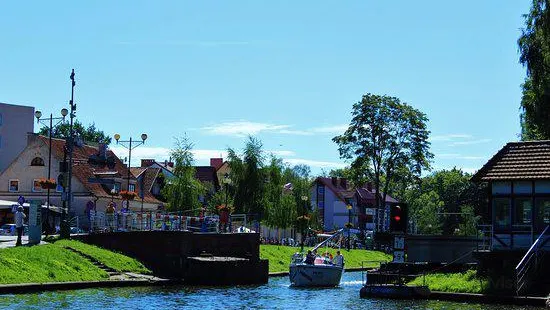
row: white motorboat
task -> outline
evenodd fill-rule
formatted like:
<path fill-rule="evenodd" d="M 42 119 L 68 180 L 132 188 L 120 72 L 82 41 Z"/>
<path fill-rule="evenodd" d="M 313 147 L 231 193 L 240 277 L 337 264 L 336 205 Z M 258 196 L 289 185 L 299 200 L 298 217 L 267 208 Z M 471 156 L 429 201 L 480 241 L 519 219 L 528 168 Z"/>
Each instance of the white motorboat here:
<path fill-rule="evenodd" d="M 302 253 L 295 253 L 292 257 L 289 269 L 289 278 L 292 286 L 303 287 L 326 286 L 338 286 L 344 269 L 342 265 L 335 265 L 330 260 L 320 257 L 316 257 L 313 262 L 306 263 L 306 256 Z M 342 230 L 339 231 L 312 249 L 314 251 L 333 238 L 341 233 Z"/>

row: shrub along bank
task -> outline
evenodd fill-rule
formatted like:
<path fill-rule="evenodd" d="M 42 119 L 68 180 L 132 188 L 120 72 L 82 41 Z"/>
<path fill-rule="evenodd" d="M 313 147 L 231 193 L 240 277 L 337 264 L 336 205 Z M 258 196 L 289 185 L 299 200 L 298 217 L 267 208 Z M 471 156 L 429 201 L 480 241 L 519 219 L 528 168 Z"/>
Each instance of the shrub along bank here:
<path fill-rule="evenodd" d="M 487 279 L 477 276 L 476 271 L 474 270 L 469 270 L 462 273 L 449 273 L 429 274 L 424 277 L 421 276 L 408 283 L 411 285 L 427 285 L 431 291 L 435 291 L 459 293 L 485 293 L 489 287 Z"/>
<path fill-rule="evenodd" d="M 293 254 L 300 251 L 300 247 L 295 247 L 275 245 L 260 245 L 260 258 L 269 260 L 269 273 L 280 272 L 288 272 L 289 268 L 290 259 Z M 372 261 L 364 265 L 364 267 L 377 267 L 380 265 L 374 261 L 382 261 L 386 262 L 391 260 L 391 255 L 386 254 L 378 251 L 362 250 L 353 249 L 349 251 L 340 248 L 340 250 L 345 260 L 345 268 L 358 268 L 362 267 L 361 263 L 367 261 Z M 327 251 L 333 255 L 336 255 L 336 249 L 328 248 L 321 248 L 317 251 L 320 253 Z"/>
<path fill-rule="evenodd" d="M 29 247 L 21 247 L 0 249 L 0 284 L 34 283 L 108 280 L 109 276 L 106 272 L 93 264 L 87 259 L 63 247 L 67 246 L 73 247 L 95 258 L 103 264 L 121 272 L 125 271 L 139 273 L 151 273 L 142 264 L 133 259 L 117 253 L 94 247 L 75 241 L 64 240 L 51 244 Z"/>

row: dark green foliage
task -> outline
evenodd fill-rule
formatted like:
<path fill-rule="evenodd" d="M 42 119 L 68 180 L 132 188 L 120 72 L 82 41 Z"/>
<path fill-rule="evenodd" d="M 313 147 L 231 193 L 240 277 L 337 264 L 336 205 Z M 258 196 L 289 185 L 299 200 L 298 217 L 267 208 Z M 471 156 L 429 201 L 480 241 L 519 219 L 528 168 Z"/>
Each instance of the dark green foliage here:
<path fill-rule="evenodd" d="M 111 137 L 107 136 L 103 131 L 97 129 L 94 123 L 85 128 L 78 120 L 73 123 L 73 131 L 75 135 L 81 137 L 85 142 L 95 144 L 102 142 L 109 144 L 111 143 Z M 53 128 L 52 133 L 52 137 L 57 138 L 64 139 L 69 136 L 69 123 L 63 123 Z M 47 127 L 43 127 L 39 130 L 39 134 L 47 136 L 49 135 L 49 130 Z"/>
<path fill-rule="evenodd" d="M 475 225 L 480 220 L 480 216 L 484 214 L 487 207 L 486 202 L 486 190 L 485 185 L 478 185 L 470 181 L 471 175 L 456 168 L 449 170 L 441 170 L 422 178 L 420 182 L 408 188 L 403 199 L 409 203 L 410 217 L 417 226 L 419 234 L 444 234 L 475 235 L 476 231 Z M 461 213 L 459 214 L 447 214 L 449 213 Z"/>
<path fill-rule="evenodd" d="M 522 113 L 520 118 L 522 127 L 522 140 L 550 139 L 550 15 L 549 0 L 532 0 L 532 6 L 529 14 L 524 15 L 525 21 L 525 27 L 522 31 L 522 34 L 518 40 L 518 44 L 520 52 L 520 62 L 527 68 L 527 76 L 523 85 L 523 94 L 521 102 Z"/>
<path fill-rule="evenodd" d="M 338 144 L 340 155 L 343 158 L 351 161 L 350 172 L 351 179 L 354 184 L 361 184 L 366 180 L 372 180 L 376 192 L 383 193 L 384 197 L 376 196 L 376 205 L 381 206 L 380 202 L 385 200 L 385 196 L 399 181 L 419 176 L 424 169 L 429 169 L 431 159 L 433 155 L 429 150 L 430 144 L 428 140 L 429 132 L 426 124 L 428 120 L 425 114 L 394 97 L 365 94 L 360 102 L 353 105 L 352 119 L 348 128 L 344 134 L 334 137 L 333 141 Z"/>
<path fill-rule="evenodd" d="M 266 178 L 265 172 L 261 169 L 264 167 L 264 157 L 262 149 L 262 143 L 256 138 L 249 136 L 248 140 L 243 151 L 242 158 L 232 149 L 228 149 L 228 160 L 231 171 L 230 176 L 234 193 L 235 213 L 256 214 L 261 217 L 264 211 L 263 202 Z"/>

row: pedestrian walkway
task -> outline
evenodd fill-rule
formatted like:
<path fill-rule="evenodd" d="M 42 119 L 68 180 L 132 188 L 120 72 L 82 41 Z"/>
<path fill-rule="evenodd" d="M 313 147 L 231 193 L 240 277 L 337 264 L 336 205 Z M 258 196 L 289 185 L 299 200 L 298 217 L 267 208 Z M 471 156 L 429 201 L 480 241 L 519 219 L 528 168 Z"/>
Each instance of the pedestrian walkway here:
<path fill-rule="evenodd" d="M 0 236 L 0 249 L 6 248 L 15 247 L 17 239 L 17 236 Z M 22 244 L 23 246 L 28 245 L 28 236 L 22 236 Z M 40 244 L 47 244 L 47 242 L 41 241 Z"/>

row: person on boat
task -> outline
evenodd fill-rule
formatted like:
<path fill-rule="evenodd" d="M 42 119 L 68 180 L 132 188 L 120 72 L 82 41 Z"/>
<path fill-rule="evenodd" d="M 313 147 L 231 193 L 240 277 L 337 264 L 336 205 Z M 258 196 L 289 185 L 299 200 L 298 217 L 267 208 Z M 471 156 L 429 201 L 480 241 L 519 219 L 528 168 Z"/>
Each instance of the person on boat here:
<path fill-rule="evenodd" d="M 325 252 L 323 255 L 325 265 L 326 264 L 332 264 L 333 262 L 333 257 L 331 253 L 329 252 Z"/>
<path fill-rule="evenodd" d="M 314 264 L 315 256 L 312 252 L 311 250 L 308 250 L 305 260 L 305 263 L 308 264 L 312 265 Z"/>
<path fill-rule="evenodd" d="M 344 266 L 344 258 L 340 251 L 338 250 L 336 253 L 336 255 L 333 260 L 334 265 L 342 267 Z"/>

